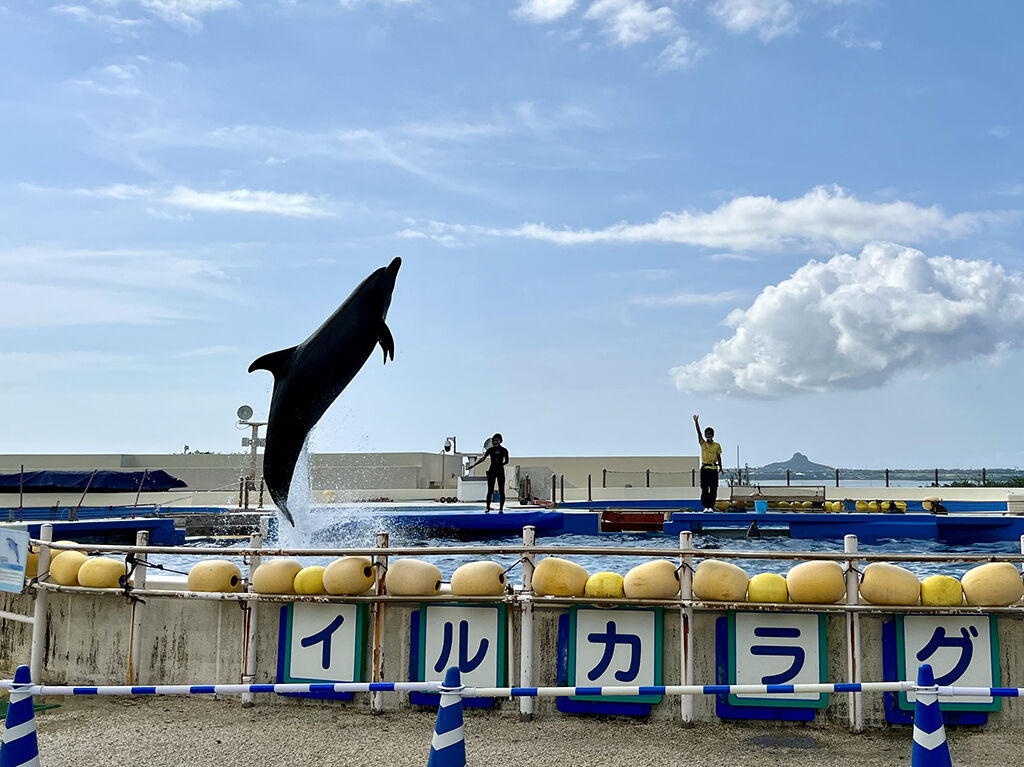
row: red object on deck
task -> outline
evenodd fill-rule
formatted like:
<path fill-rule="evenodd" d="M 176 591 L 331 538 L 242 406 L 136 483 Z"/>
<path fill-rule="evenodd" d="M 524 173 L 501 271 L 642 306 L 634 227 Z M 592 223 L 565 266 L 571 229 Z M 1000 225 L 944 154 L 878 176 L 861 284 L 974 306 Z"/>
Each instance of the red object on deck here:
<path fill-rule="evenodd" d="M 606 532 L 630 532 L 663 531 L 664 513 L 660 511 L 652 512 L 648 511 L 604 510 L 601 517 L 601 531 Z"/>

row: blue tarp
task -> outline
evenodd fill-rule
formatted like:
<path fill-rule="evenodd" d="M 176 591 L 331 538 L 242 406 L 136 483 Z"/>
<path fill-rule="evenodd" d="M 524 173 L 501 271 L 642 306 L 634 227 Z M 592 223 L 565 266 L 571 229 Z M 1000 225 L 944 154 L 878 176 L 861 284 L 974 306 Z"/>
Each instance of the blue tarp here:
<path fill-rule="evenodd" d="M 98 491 L 109 492 L 128 491 L 137 492 L 145 474 L 144 491 L 165 491 L 170 489 L 188 487 L 185 482 L 161 470 L 141 471 L 106 471 L 87 471 L 33 471 L 21 473 L 0 474 L 0 492 L 17 492 L 22 481 L 25 492 L 56 492 L 73 490 L 85 491 L 88 486 L 89 492 Z"/>

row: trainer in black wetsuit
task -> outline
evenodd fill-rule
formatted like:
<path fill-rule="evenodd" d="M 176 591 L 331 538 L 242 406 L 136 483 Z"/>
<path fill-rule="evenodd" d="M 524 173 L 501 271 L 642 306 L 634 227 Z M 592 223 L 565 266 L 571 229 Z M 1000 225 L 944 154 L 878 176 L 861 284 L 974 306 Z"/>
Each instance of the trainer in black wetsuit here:
<path fill-rule="evenodd" d="M 499 492 L 499 513 L 503 513 L 506 498 L 505 491 L 505 479 L 504 466 L 509 463 L 509 451 L 502 446 L 502 436 L 499 432 L 492 436 L 492 445 L 477 461 L 467 468 L 472 469 L 486 459 L 490 457 L 490 464 L 487 469 L 486 475 L 487 479 L 487 491 L 485 512 L 490 512 L 493 494 L 496 485 Z"/>

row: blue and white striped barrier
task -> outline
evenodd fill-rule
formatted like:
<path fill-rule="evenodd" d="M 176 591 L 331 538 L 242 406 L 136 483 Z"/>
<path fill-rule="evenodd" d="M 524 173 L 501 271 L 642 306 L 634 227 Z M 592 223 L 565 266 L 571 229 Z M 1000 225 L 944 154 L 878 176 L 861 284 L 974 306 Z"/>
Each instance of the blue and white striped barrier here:
<path fill-rule="evenodd" d="M 32 695 L 30 691 L 31 681 L 29 666 L 20 666 L 16 671 L 14 679 L 11 684 L 10 700 L 5 722 L 5 727 L 0 748 L 0 767 L 39 767 L 39 757 Z"/>
<path fill-rule="evenodd" d="M 440 698 L 434 735 L 433 735 L 427 767 L 466 767 L 466 754 L 463 724 L 463 689 L 458 668 L 452 667 L 447 670 Z"/>
<path fill-rule="evenodd" d="M 912 767 L 952 767 L 951 758 L 945 733 L 938 697 L 938 688 L 935 684 L 932 668 L 926 663 L 919 667 L 917 684 L 915 688 L 916 700 L 915 704 L 912 759 Z"/>

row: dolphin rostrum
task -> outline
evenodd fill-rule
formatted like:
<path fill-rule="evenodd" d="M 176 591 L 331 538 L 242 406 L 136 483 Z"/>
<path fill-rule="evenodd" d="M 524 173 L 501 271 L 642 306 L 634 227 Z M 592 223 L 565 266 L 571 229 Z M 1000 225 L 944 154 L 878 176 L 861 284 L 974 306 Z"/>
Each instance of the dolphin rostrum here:
<path fill-rule="evenodd" d="M 293 526 L 294 521 L 287 505 L 289 489 L 296 462 L 309 432 L 362 367 L 378 342 L 383 350 L 385 365 L 389 356 L 394 360 L 394 339 L 385 321 L 402 259 L 395 257 L 388 266 L 377 269 L 360 284 L 340 307 L 311 335 L 299 345 L 261 356 L 248 367 L 249 373 L 262 368 L 274 375 L 274 386 L 268 420 L 263 458 L 263 474 L 272 499 Z"/>

